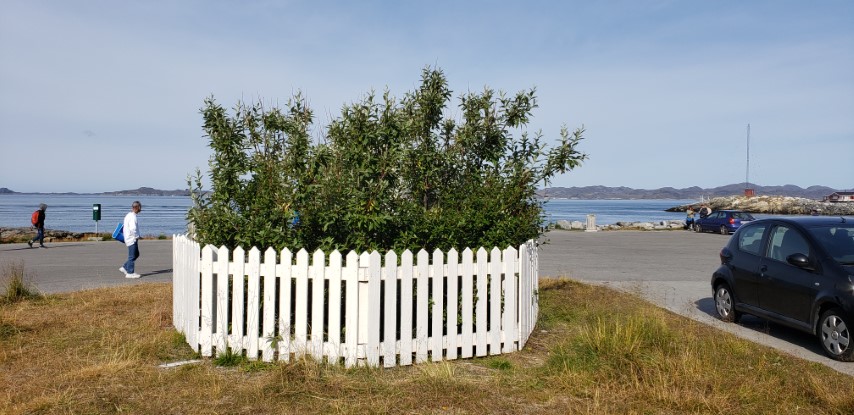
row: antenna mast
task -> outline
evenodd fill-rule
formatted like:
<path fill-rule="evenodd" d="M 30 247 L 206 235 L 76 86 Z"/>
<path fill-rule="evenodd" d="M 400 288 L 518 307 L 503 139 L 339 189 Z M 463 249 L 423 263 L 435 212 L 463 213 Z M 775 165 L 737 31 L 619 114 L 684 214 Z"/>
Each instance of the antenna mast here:
<path fill-rule="evenodd" d="M 749 175 L 749 166 L 750 144 L 750 124 L 748 124 L 747 127 L 747 143 L 746 174 L 745 188 L 748 189 L 750 188 Z"/>
<path fill-rule="evenodd" d="M 744 195 L 747 197 L 751 197 L 755 195 L 755 189 L 750 187 L 749 176 L 749 171 L 750 139 L 750 123 L 747 126 L 747 154 L 746 173 Z"/>

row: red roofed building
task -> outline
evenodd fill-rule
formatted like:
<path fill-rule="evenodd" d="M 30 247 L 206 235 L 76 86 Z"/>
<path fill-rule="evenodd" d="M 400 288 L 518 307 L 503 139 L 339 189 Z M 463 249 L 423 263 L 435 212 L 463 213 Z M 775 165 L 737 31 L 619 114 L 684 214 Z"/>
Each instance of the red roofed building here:
<path fill-rule="evenodd" d="M 822 201 L 829 202 L 854 202 L 854 192 L 835 192 L 830 195 L 824 197 Z"/>

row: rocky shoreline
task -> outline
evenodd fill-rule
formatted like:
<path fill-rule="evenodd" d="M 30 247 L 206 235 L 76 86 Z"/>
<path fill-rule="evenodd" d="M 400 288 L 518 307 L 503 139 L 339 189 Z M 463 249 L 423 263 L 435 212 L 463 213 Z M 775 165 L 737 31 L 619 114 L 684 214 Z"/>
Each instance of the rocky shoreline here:
<path fill-rule="evenodd" d="M 683 230 L 685 227 L 685 220 L 662 220 L 653 222 L 633 222 L 621 221 L 611 224 L 596 225 L 596 231 L 629 230 L 646 230 L 650 231 L 671 230 Z M 581 230 L 586 231 L 586 224 L 580 221 L 574 221 L 560 220 L 554 223 L 554 229 L 565 230 Z"/>
<path fill-rule="evenodd" d="M 30 227 L 0 227 L 0 243 L 16 243 L 25 242 L 32 239 L 36 234 L 35 228 Z M 95 236 L 93 234 L 78 232 L 74 232 L 59 230 L 45 229 L 45 242 L 66 241 L 75 241 L 82 240 L 89 236 Z"/>
<path fill-rule="evenodd" d="M 707 204 L 713 211 L 722 210 L 739 210 L 761 214 L 800 215 L 845 216 L 854 216 L 854 203 L 843 203 L 821 202 L 806 198 L 783 196 L 755 196 L 751 197 L 739 196 L 726 196 L 713 198 L 706 201 L 672 207 L 664 210 L 668 212 L 684 212 L 690 207 L 698 209 L 701 204 Z M 609 224 L 597 225 L 595 229 L 599 231 L 620 230 L 680 230 L 685 228 L 685 220 L 662 220 L 651 222 L 620 222 Z M 586 224 L 580 221 L 573 221 L 559 220 L 554 225 L 554 229 L 573 230 L 586 230 Z"/>
<path fill-rule="evenodd" d="M 714 210 L 730 209 L 746 211 L 752 213 L 769 214 L 802 215 L 816 214 L 824 216 L 854 216 L 854 203 L 840 202 L 822 202 L 806 198 L 783 196 L 755 196 L 751 197 L 741 196 L 726 196 L 713 198 L 704 203 Z M 669 212 L 685 212 L 689 206 L 697 207 L 702 203 L 693 203 L 673 207 L 665 210 Z"/>

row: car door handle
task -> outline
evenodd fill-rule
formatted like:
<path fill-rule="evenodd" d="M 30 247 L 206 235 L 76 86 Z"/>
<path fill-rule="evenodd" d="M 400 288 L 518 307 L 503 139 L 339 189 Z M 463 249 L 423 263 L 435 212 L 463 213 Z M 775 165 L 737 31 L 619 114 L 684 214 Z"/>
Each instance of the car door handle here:
<path fill-rule="evenodd" d="M 760 268 L 761 277 L 762 277 L 766 276 L 764 274 L 767 270 L 767 265 L 762 265 Z"/>

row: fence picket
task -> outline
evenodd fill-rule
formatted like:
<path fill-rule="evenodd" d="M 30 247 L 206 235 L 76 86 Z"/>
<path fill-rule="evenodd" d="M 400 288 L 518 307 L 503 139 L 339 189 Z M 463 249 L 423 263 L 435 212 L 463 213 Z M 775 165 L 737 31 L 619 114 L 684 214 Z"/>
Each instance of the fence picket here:
<path fill-rule="evenodd" d="M 199 337 L 201 322 L 201 309 L 199 305 L 201 302 L 202 284 L 201 267 L 206 262 L 200 261 L 201 255 L 201 251 L 200 244 L 191 241 L 185 236 L 183 239 L 184 246 L 189 245 L 189 252 L 187 257 L 183 258 L 187 273 L 183 275 L 187 278 L 186 282 L 189 292 L 185 299 L 185 306 L 188 311 L 186 315 L 188 318 L 184 327 L 189 331 L 184 332 L 189 343 L 197 352 L 199 349 Z M 210 264 L 210 260 L 206 263 Z"/>
<path fill-rule="evenodd" d="M 217 354 L 224 353 L 227 345 L 228 327 L 229 293 L 228 289 L 229 285 L 229 253 L 227 247 L 223 246 L 218 249 L 217 254 L 216 262 L 214 266 L 214 271 L 217 275 L 216 280 L 216 293 L 217 297 L 214 311 L 216 320 L 214 339 L 214 344 L 217 350 Z"/>
<path fill-rule="evenodd" d="M 443 360 L 443 355 L 444 343 L 443 339 L 444 295 L 444 256 L 441 250 L 436 249 L 433 254 L 432 264 L 430 267 L 430 277 L 432 281 L 432 306 L 430 307 L 431 313 L 432 333 L 430 345 L 431 359 L 434 363 Z"/>
<path fill-rule="evenodd" d="M 477 250 L 476 257 L 477 264 L 475 316 L 476 325 L 475 332 L 475 354 L 479 357 L 486 356 L 487 352 L 487 299 L 488 293 L 487 289 L 488 267 L 488 255 L 485 249 L 482 247 Z"/>
<path fill-rule="evenodd" d="M 322 250 L 317 250 L 313 255 L 312 263 L 309 269 L 309 273 L 308 278 L 311 284 L 312 299 L 311 312 L 310 340 L 309 345 L 310 355 L 318 360 L 322 360 L 323 356 L 323 345 L 325 304 L 324 297 L 326 293 L 325 286 L 325 255 Z"/>
<path fill-rule="evenodd" d="M 457 358 L 458 337 L 458 280 L 459 276 L 458 263 L 458 252 L 453 248 L 448 251 L 446 260 L 447 266 L 446 277 L 447 275 L 447 317 L 446 328 L 447 332 L 446 337 L 446 359 L 453 360 Z"/>
<path fill-rule="evenodd" d="M 535 243 L 534 241 L 528 241 L 527 245 L 531 252 L 532 259 L 527 265 L 529 268 L 529 276 L 531 283 L 531 296 L 532 302 L 530 310 L 530 322 L 525 334 L 526 343 L 536 323 L 539 309 L 539 290 L 538 267 L 538 254 Z"/>
<path fill-rule="evenodd" d="M 401 256 L 400 279 L 400 364 L 404 366 L 412 364 L 413 348 L 413 299 L 414 295 L 413 286 L 413 253 L 409 250 L 405 250 Z"/>
<path fill-rule="evenodd" d="M 462 317 L 462 337 L 460 342 L 462 349 L 461 358 L 469 358 L 473 357 L 473 336 L 474 314 L 475 310 L 474 305 L 474 279 L 475 273 L 473 257 L 473 253 L 470 248 L 466 248 L 463 252 L 462 274 L 462 307 L 461 311 Z"/>
<path fill-rule="evenodd" d="M 296 264 L 293 268 L 293 278 L 296 284 L 294 319 L 295 324 L 294 333 L 294 339 L 292 345 L 292 351 L 301 356 L 307 354 L 308 326 L 308 276 L 309 260 L 308 253 L 304 248 L 297 252 L 296 260 Z"/>
<path fill-rule="evenodd" d="M 372 251 L 367 257 L 367 274 L 368 280 L 367 287 L 368 295 L 366 307 L 362 310 L 367 313 L 367 340 L 365 347 L 366 359 L 368 366 L 376 367 L 379 363 L 380 349 L 380 309 L 377 305 L 381 304 L 380 292 L 381 282 L 381 255 L 376 251 Z"/>
<path fill-rule="evenodd" d="M 346 367 L 355 367 L 358 363 L 359 355 L 358 351 L 360 319 L 359 314 L 360 307 L 358 302 L 359 300 L 359 257 L 355 251 L 350 251 L 346 257 L 346 264 L 342 274 L 342 279 L 346 282 L 345 315 L 345 349 L 344 354 Z"/>
<path fill-rule="evenodd" d="M 199 345 L 191 344 L 193 348 L 200 347 L 202 356 L 208 357 L 212 356 L 214 317 L 213 313 L 215 309 L 214 298 L 214 293 L 215 287 L 213 273 L 213 265 L 214 251 L 213 247 L 209 245 L 204 248 L 202 252 L 201 281 L 201 299 L 200 340 Z"/>
<path fill-rule="evenodd" d="M 276 293 L 276 254 L 274 248 L 268 248 L 264 254 L 264 260 L 260 267 L 260 273 L 264 281 L 263 300 L 263 314 L 261 347 L 262 353 L 262 360 L 266 362 L 272 361 L 274 356 L 274 346 L 277 342 L 275 327 L 276 305 L 275 301 Z"/>
<path fill-rule="evenodd" d="M 279 290 L 279 303 L 278 334 L 279 349 L 278 347 L 279 360 L 286 362 L 290 361 L 290 355 L 292 352 L 292 325 L 291 320 L 293 304 L 291 299 L 292 289 L 293 255 L 291 251 L 286 248 L 281 251 L 279 263 L 276 267 L 276 277 L 280 279 Z"/>
<path fill-rule="evenodd" d="M 502 262 L 501 251 L 495 246 L 490 252 L 490 258 L 488 266 L 490 276 L 488 281 L 490 294 L 489 297 L 489 327 L 488 336 L 489 354 L 494 355 L 501 354 L 501 317 L 502 295 Z"/>
<path fill-rule="evenodd" d="M 396 366 L 397 344 L 397 281 L 397 256 L 392 250 L 386 254 L 381 276 L 384 287 L 383 310 L 383 326 L 381 344 L 381 349 L 384 367 L 392 367 Z"/>
<path fill-rule="evenodd" d="M 257 360 L 259 352 L 261 338 L 259 337 L 260 325 L 262 316 L 260 315 L 262 304 L 261 300 L 260 271 L 260 251 L 255 247 L 250 249 L 247 261 L 244 270 L 247 276 L 248 285 L 246 311 L 246 324 L 245 337 L 248 344 L 244 347 L 247 351 L 247 357 L 251 360 Z"/>
<path fill-rule="evenodd" d="M 530 270 L 527 266 L 522 266 L 520 269 L 520 284 L 523 288 L 521 291 L 525 293 L 525 295 L 520 295 L 521 310 L 520 311 L 520 329 L 522 334 L 520 337 L 520 348 L 524 346 L 528 336 L 523 335 L 530 329 L 530 316 L 532 288 Z M 529 263 L 530 259 L 528 246 L 524 245 L 519 247 L 523 265 Z"/>
<path fill-rule="evenodd" d="M 329 254 L 329 265 L 326 271 L 326 277 L 328 281 L 329 287 L 328 332 L 328 340 L 324 349 L 324 353 L 328 358 L 330 362 L 338 363 L 339 358 L 342 356 L 341 341 L 342 287 L 342 265 L 341 254 L 336 250 Z"/>
<path fill-rule="evenodd" d="M 230 328 L 230 332 L 228 338 L 228 346 L 234 351 L 243 350 L 246 346 L 244 340 L 244 310 L 246 310 L 245 297 L 245 252 L 240 246 L 233 251 L 233 261 L 229 261 L 229 271 L 231 284 L 230 307 L 231 311 Z"/>
<path fill-rule="evenodd" d="M 517 264 L 518 252 L 511 246 L 504 251 L 503 260 L 503 268 L 504 280 L 503 284 L 504 292 L 504 311 L 502 328 L 503 338 L 503 353 L 515 352 L 518 339 L 518 329 L 516 324 L 518 313 L 518 288 L 517 290 L 518 281 L 516 276 L 517 272 Z"/>
<path fill-rule="evenodd" d="M 417 265 L 415 269 L 416 281 L 415 335 L 416 359 L 416 363 L 422 363 L 427 361 L 428 353 L 428 295 L 429 289 L 428 285 L 429 269 L 429 260 L 428 253 L 422 249 L 417 253 Z"/>

